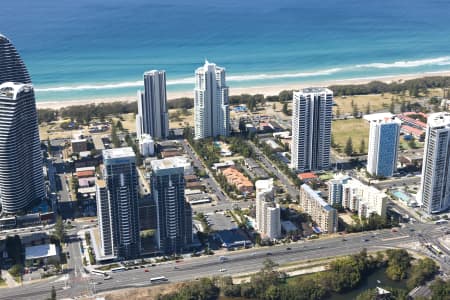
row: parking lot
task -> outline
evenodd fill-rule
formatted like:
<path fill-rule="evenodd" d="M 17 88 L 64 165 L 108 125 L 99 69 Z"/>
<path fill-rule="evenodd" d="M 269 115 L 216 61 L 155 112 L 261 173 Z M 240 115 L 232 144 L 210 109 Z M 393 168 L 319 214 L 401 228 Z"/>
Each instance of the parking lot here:
<path fill-rule="evenodd" d="M 232 217 L 228 217 L 222 212 L 219 212 L 215 213 L 210 213 L 206 215 L 207 220 L 209 224 L 214 231 L 229 230 L 235 228 L 237 228 L 237 224 L 234 221 Z"/>

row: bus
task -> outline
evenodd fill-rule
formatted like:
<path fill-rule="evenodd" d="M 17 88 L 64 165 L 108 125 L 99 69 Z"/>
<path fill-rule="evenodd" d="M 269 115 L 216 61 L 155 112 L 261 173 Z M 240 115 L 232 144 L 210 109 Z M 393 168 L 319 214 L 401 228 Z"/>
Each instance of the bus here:
<path fill-rule="evenodd" d="M 110 271 L 113 273 L 121 272 L 126 271 L 126 268 L 124 267 L 119 267 L 115 268 L 112 268 Z"/>
<path fill-rule="evenodd" d="M 166 282 L 169 280 L 164 276 L 158 276 L 160 277 L 156 277 L 150 278 L 150 283 L 155 283 Z"/>
<path fill-rule="evenodd" d="M 449 220 L 442 219 L 435 221 L 436 226 L 437 225 L 441 225 L 446 224 L 449 222 L 447 221 Z"/>
<path fill-rule="evenodd" d="M 437 246 L 430 243 L 427 243 L 426 246 L 433 254 L 437 255 L 441 255 L 442 253 L 442 252 Z"/>
<path fill-rule="evenodd" d="M 97 270 L 93 269 L 95 270 L 91 270 L 91 274 L 97 275 L 105 277 L 107 276 L 107 272 L 105 271 Z"/>

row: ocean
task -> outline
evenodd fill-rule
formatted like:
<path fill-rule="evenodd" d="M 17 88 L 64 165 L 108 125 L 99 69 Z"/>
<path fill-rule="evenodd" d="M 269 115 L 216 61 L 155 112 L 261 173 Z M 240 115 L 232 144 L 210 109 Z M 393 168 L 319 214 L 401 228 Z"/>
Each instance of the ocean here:
<path fill-rule="evenodd" d="M 35 86 L 38 101 L 67 101 L 73 99 L 108 98 L 127 96 L 134 97 L 137 89 L 141 88 L 143 72 L 153 69 L 167 70 L 168 91 L 189 91 L 193 89 L 194 70 L 208 60 L 226 68 L 229 88 L 319 82 L 331 80 L 450 71 L 450 27 L 448 21 L 450 1 L 440 0 L 276 0 L 197 0 L 193 1 L 171 0 L 73 0 L 2 0 L 0 12 L 0 32 L 9 37 L 18 49 L 30 72 Z"/>

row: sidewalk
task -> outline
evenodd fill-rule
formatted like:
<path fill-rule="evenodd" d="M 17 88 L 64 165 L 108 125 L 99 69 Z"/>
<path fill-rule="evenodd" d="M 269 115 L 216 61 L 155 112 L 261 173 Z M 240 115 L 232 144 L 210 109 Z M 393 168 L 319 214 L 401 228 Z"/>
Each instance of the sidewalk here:
<path fill-rule="evenodd" d="M 1 275 L 1 276 L 5 281 L 6 285 L 7 283 L 8 288 L 15 287 L 19 286 L 20 284 L 16 282 L 12 276 L 6 270 L 2 270 Z"/>

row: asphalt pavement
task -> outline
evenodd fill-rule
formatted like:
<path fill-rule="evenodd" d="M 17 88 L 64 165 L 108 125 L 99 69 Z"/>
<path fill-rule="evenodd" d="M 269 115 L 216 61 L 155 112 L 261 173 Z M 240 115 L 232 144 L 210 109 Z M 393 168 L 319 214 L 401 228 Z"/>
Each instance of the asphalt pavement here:
<path fill-rule="evenodd" d="M 426 249 L 418 245 L 422 238 L 432 242 L 442 235 L 442 230 L 437 225 L 419 224 L 412 224 L 395 232 L 384 230 L 354 234 L 308 241 L 302 241 L 285 245 L 281 245 L 270 247 L 253 248 L 240 251 L 233 251 L 226 254 L 228 258 L 227 262 L 221 263 L 217 255 L 186 259 L 179 263 L 171 262 L 159 264 L 148 268 L 149 272 L 145 272 L 142 268 L 112 274 L 110 280 L 103 280 L 100 276 L 90 275 L 90 278 L 84 277 L 74 277 L 70 284 L 70 288 L 64 289 L 66 282 L 60 279 L 54 279 L 34 284 L 25 285 L 19 288 L 2 289 L 0 299 L 29 299 L 32 295 L 34 299 L 44 299 L 49 296 L 52 285 L 56 287 L 58 298 L 75 296 L 93 292 L 94 286 L 96 293 L 100 292 L 131 287 L 150 286 L 150 277 L 166 276 L 170 282 L 193 280 L 200 277 L 238 274 L 252 272 L 261 269 L 263 261 L 268 258 L 281 265 L 299 261 L 305 261 L 322 258 L 328 258 L 360 252 L 364 247 L 369 251 L 376 251 L 391 248 L 404 248 L 421 252 L 427 254 Z M 448 261 L 442 257 L 437 257 L 438 261 L 443 265 L 442 270 L 448 274 L 450 267 Z M 227 271 L 220 272 L 221 268 Z M 75 249 L 71 248 L 76 253 L 76 244 Z"/>

